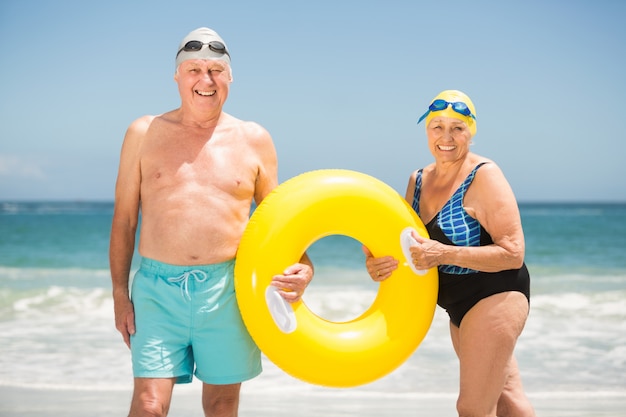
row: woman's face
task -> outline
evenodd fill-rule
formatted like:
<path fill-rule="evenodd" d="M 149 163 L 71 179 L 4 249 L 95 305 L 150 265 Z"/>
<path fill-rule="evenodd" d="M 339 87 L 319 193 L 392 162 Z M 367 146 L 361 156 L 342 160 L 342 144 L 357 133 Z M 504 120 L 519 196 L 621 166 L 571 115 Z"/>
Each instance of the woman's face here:
<path fill-rule="evenodd" d="M 456 118 L 437 116 L 431 119 L 426 129 L 428 140 L 429 149 L 437 161 L 444 162 L 450 162 L 465 158 L 469 151 L 472 135 L 466 123 Z"/>

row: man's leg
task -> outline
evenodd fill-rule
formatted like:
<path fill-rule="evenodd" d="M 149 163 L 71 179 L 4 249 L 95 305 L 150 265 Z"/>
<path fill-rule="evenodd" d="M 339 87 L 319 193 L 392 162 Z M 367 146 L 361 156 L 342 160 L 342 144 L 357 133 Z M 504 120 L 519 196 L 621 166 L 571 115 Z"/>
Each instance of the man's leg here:
<path fill-rule="evenodd" d="M 204 383 L 203 388 L 202 403 L 204 411 L 205 417 L 236 417 L 238 414 L 239 398 L 241 383 L 222 385 L 214 385 Z"/>
<path fill-rule="evenodd" d="M 172 393 L 175 382 L 175 378 L 134 378 L 134 389 L 129 417 L 162 417 L 167 416 L 171 401 Z"/>

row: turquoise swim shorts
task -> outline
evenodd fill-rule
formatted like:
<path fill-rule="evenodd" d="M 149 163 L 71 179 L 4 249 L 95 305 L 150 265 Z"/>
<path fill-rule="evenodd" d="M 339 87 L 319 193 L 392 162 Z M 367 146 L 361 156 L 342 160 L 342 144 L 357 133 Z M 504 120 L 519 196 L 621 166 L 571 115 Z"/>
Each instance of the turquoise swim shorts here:
<path fill-rule="evenodd" d="M 212 265 L 177 266 L 143 258 L 139 269 L 135 275 L 132 284 L 132 300 L 134 305 L 136 332 L 131 338 L 131 350 L 134 376 L 141 378 L 176 378 L 176 383 L 190 383 L 194 374 L 203 382 L 210 384 L 227 384 L 238 383 L 252 378 L 262 373 L 260 351 L 246 330 L 239 311 L 234 290 L 234 260 Z"/>

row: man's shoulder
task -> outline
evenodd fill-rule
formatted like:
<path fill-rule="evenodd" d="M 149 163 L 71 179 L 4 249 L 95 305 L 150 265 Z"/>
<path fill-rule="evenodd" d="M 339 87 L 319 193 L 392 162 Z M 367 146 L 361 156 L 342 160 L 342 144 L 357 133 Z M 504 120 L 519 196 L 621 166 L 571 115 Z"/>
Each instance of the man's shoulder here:
<path fill-rule="evenodd" d="M 220 117 L 220 123 L 227 125 L 236 126 L 240 128 L 253 128 L 260 125 L 256 122 L 247 120 L 243 120 L 223 111 Z"/>
<path fill-rule="evenodd" d="M 256 136 L 265 136 L 269 135 L 266 129 L 258 123 L 253 121 L 242 121 L 241 124 L 242 129 L 249 135 Z"/>
<path fill-rule="evenodd" d="M 155 118 L 160 117 L 155 115 L 145 115 L 136 119 L 131 123 L 128 130 L 137 133 L 145 133 L 148 129 Z"/>
<path fill-rule="evenodd" d="M 225 121 L 225 125 L 230 126 L 238 130 L 242 133 L 244 137 L 249 139 L 264 138 L 269 138 L 269 133 L 263 126 L 258 123 L 254 121 L 250 121 L 242 120 L 230 115 L 224 113 L 227 118 Z"/>

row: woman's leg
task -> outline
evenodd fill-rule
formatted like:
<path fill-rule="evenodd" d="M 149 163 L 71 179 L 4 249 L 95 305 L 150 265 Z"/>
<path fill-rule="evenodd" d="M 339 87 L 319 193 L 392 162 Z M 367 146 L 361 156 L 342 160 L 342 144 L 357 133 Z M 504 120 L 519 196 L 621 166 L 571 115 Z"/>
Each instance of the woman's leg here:
<path fill-rule="evenodd" d="M 460 391 L 457 403 L 457 409 L 460 417 L 495 417 L 497 405 L 506 387 L 512 388 L 509 392 L 518 395 L 519 391 L 513 380 L 513 386 L 508 382 L 511 377 L 519 379 L 519 375 L 514 372 L 517 368 L 513 358 L 514 345 L 524 326 L 528 313 L 528 301 L 521 292 L 506 292 L 485 298 L 475 305 L 464 317 L 459 328 L 451 324 L 451 337 L 460 362 Z M 506 394 L 502 404 L 511 404 Z"/>
<path fill-rule="evenodd" d="M 498 401 L 497 410 L 497 415 L 504 417 L 518 417 L 535 416 L 534 410 L 524 391 L 518 365 L 514 355 L 509 363 L 508 377 L 501 395 Z"/>

